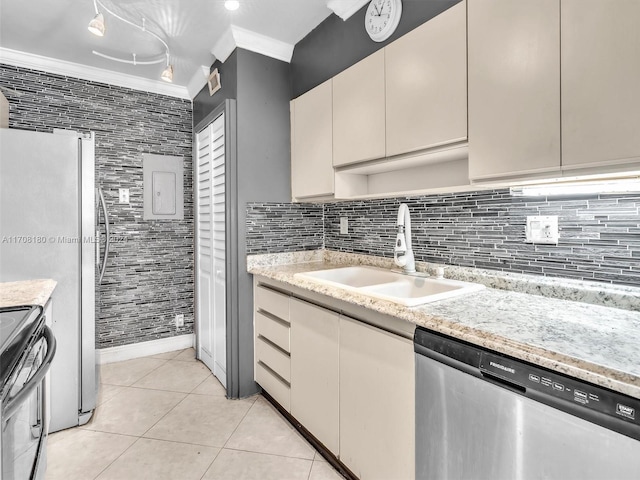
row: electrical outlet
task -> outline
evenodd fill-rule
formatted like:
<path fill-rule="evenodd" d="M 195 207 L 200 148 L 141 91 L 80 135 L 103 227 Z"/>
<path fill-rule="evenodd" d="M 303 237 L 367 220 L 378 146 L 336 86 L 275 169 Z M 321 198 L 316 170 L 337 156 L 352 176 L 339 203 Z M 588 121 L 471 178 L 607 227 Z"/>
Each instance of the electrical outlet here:
<path fill-rule="evenodd" d="M 348 234 L 348 217 L 340 217 L 340 234 L 343 235 Z"/>
<path fill-rule="evenodd" d="M 527 243 L 542 244 L 557 244 L 559 239 L 558 216 L 527 216 L 527 221 L 525 230 Z"/>
<path fill-rule="evenodd" d="M 128 188 L 120 188 L 119 191 L 119 203 L 122 204 L 130 204 L 129 199 L 130 197 Z"/>
<path fill-rule="evenodd" d="M 179 327 L 183 327 L 184 325 L 184 315 L 182 314 L 176 314 L 175 319 L 175 323 L 177 328 Z"/>

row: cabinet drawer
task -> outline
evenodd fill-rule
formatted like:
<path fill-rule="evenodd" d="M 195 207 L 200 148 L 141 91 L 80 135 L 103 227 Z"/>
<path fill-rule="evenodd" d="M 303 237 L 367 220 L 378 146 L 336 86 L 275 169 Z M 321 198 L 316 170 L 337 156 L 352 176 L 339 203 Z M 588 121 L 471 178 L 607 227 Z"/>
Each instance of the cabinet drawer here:
<path fill-rule="evenodd" d="M 255 368 L 255 381 L 268 393 L 288 412 L 290 412 L 290 387 L 284 382 L 276 376 L 267 368 L 261 363 L 257 361 Z"/>
<path fill-rule="evenodd" d="M 256 360 L 266 365 L 288 382 L 290 382 L 290 357 L 269 343 L 259 336 L 256 340 Z"/>
<path fill-rule="evenodd" d="M 271 314 L 287 322 L 289 321 L 289 296 L 285 295 L 263 287 L 259 286 L 255 289 L 255 304 L 257 310 L 262 310 Z"/>
<path fill-rule="evenodd" d="M 256 335 L 264 337 L 280 347 L 285 351 L 290 352 L 290 329 L 289 325 L 282 321 L 267 316 L 259 312 L 255 312 L 255 323 Z"/>

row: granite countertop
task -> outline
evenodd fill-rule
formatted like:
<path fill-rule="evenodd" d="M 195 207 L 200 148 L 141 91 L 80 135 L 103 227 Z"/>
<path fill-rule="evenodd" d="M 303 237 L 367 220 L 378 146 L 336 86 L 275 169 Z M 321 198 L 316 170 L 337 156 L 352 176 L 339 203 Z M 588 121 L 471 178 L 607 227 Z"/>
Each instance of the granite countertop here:
<path fill-rule="evenodd" d="M 338 299 L 436 331 L 635 397 L 640 399 L 640 312 L 634 309 L 619 308 L 495 288 L 491 288 L 459 297 L 410 308 L 386 301 L 376 299 L 335 287 L 322 285 L 296 277 L 296 273 L 333 268 L 364 262 L 356 256 L 350 259 L 348 255 L 329 257 L 313 253 L 307 253 L 297 257 L 273 255 L 256 262 L 248 259 L 249 273 Z M 297 263 L 278 264 L 283 261 L 297 261 Z M 621 301 L 627 308 L 629 302 Z M 567 298 L 573 298 L 573 294 L 567 294 Z"/>
<path fill-rule="evenodd" d="M 32 280 L 0 283 L 0 307 L 9 307 L 29 305 L 38 305 L 44 307 L 51 296 L 57 284 L 56 281 L 49 279 Z"/>

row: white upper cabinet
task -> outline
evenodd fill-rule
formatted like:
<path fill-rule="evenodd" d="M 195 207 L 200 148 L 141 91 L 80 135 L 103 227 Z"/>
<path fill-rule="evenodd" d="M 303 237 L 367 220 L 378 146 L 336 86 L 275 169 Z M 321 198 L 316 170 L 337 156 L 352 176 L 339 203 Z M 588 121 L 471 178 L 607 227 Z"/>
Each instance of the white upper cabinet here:
<path fill-rule="evenodd" d="M 411 152 L 467 139 L 466 33 L 466 3 L 464 0 L 385 47 L 386 103 L 386 155 L 391 156 Z"/>
<path fill-rule="evenodd" d="M 640 0 L 561 0 L 562 68 L 562 165 L 564 169 L 640 161 Z"/>
<path fill-rule="evenodd" d="M 332 155 L 332 80 L 330 79 L 306 93 L 291 102 L 291 160 L 292 194 L 294 199 L 329 196 L 334 194 L 334 176 Z"/>
<path fill-rule="evenodd" d="M 513 176 L 542 172 L 560 172 L 560 29 L 560 0 L 515 1 L 511 0 L 482 0 L 468 2 L 468 27 L 469 175 L 471 179 L 484 179 Z"/>
<path fill-rule="evenodd" d="M 384 50 L 379 50 L 333 78 L 333 166 L 339 166 L 374 159 L 383 158 L 385 154 L 385 101 Z"/>

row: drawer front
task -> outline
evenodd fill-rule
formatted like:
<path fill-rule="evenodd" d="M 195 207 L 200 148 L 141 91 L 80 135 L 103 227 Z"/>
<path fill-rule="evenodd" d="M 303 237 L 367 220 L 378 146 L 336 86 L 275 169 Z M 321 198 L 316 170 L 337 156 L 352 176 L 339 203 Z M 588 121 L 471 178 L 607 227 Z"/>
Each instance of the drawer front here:
<path fill-rule="evenodd" d="M 290 412 L 290 387 L 266 368 L 260 363 L 260 362 L 256 362 L 255 379 L 258 384 L 268 393 L 288 412 Z"/>
<path fill-rule="evenodd" d="M 255 290 L 255 304 L 256 310 L 263 310 L 289 323 L 289 296 L 268 289 L 264 287 L 258 286 Z"/>
<path fill-rule="evenodd" d="M 256 360 L 266 365 L 288 382 L 290 382 L 291 377 L 290 360 L 289 356 L 268 343 L 262 338 L 258 337 L 256 340 Z"/>
<path fill-rule="evenodd" d="M 276 320 L 265 315 L 260 312 L 256 312 L 255 317 L 255 327 L 257 336 L 261 336 L 266 338 L 284 350 L 290 353 L 290 326 L 282 321 Z"/>

